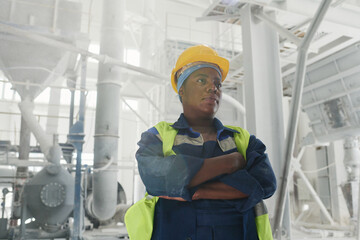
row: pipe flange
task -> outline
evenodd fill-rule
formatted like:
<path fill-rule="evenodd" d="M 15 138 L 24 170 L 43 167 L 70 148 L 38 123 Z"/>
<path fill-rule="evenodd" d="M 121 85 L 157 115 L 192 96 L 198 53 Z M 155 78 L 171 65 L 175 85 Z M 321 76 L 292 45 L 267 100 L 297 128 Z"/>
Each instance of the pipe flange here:
<path fill-rule="evenodd" d="M 42 202 L 45 206 L 53 208 L 57 207 L 62 204 L 65 200 L 66 195 L 65 188 L 64 186 L 59 183 L 55 182 L 50 183 L 43 186 L 41 191 L 40 196 Z"/>

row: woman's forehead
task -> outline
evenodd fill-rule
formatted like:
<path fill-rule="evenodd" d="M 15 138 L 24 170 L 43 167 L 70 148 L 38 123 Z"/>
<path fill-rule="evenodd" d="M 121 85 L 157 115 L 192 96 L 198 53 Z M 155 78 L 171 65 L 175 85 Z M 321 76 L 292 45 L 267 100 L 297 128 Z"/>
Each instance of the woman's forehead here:
<path fill-rule="evenodd" d="M 220 75 L 215 69 L 211 68 L 203 68 L 199 69 L 193 72 L 189 77 L 193 77 L 200 76 L 209 77 L 218 78 L 220 81 Z"/>

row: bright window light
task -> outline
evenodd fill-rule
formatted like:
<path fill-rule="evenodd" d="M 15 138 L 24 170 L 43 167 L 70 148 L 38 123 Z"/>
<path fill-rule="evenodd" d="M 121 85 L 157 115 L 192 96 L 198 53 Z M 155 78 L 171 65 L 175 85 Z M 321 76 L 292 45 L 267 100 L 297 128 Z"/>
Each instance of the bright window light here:
<path fill-rule="evenodd" d="M 15 91 L 12 89 L 12 85 L 8 83 L 6 84 L 4 84 L 3 94 L 3 98 L 9 100 L 13 100 L 13 98 L 14 94 L 18 94 L 13 92 Z"/>
<path fill-rule="evenodd" d="M 100 52 L 100 46 L 101 45 L 92 43 L 89 45 L 89 49 L 88 50 L 92 53 L 99 54 Z"/>
<path fill-rule="evenodd" d="M 122 102 L 122 109 L 125 111 L 130 111 L 129 105 L 133 110 L 137 111 L 138 109 L 138 101 L 136 100 L 129 99 L 125 99 L 126 103 L 124 102 Z"/>
<path fill-rule="evenodd" d="M 49 103 L 50 93 L 50 88 L 48 87 L 42 91 L 35 99 L 34 102 L 37 103 Z"/>
<path fill-rule="evenodd" d="M 124 62 L 125 62 L 132 65 L 136 66 L 140 66 L 140 52 L 138 50 L 134 49 L 125 49 L 124 54 Z"/>
<path fill-rule="evenodd" d="M 28 224 L 36 220 L 34 219 L 36 218 L 27 218 L 29 219 L 25 220 L 25 224 Z"/>

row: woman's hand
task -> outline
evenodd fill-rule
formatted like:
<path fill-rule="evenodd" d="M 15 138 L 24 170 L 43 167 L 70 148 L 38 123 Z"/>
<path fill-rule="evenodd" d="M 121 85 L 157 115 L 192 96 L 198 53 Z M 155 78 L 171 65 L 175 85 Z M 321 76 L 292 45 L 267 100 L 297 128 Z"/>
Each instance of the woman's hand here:
<path fill-rule="evenodd" d="M 244 157 L 238 152 L 234 152 L 223 156 L 226 156 L 227 161 L 231 161 L 227 164 L 229 164 L 229 174 L 241 169 L 245 168 L 246 164 L 246 161 Z"/>
<path fill-rule="evenodd" d="M 163 196 L 159 196 L 159 198 L 161 198 L 171 200 L 182 201 L 186 201 L 186 200 L 180 197 L 173 197 Z"/>
<path fill-rule="evenodd" d="M 216 157 L 210 158 L 205 159 L 203 165 L 197 173 L 189 183 L 188 187 L 193 187 L 205 182 L 217 176 L 224 174 L 230 174 L 240 169 L 242 169 L 246 166 L 246 162 L 244 157 L 238 152 L 232 153 Z"/>
<path fill-rule="evenodd" d="M 191 200 L 208 199 L 220 199 L 224 200 L 239 199 L 248 197 L 248 195 L 232 187 L 221 182 L 214 182 L 210 183 L 207 183 L 202 185 L 194 194 Z"/>

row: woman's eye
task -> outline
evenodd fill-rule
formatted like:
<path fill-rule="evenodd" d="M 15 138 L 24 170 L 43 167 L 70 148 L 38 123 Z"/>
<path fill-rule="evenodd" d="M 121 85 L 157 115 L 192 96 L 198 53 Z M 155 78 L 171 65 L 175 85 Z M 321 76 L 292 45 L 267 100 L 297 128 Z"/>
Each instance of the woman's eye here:
<path fill-rule="evenodd" d="M 205 79 L 198 79 L 197 82 L 201 83 L 205 83 Z"/>
<path fill-rule="evenodd" d="M 216 85 L 219 90 L 222 86 L 222 84 L 220 83 Z"/>

